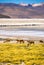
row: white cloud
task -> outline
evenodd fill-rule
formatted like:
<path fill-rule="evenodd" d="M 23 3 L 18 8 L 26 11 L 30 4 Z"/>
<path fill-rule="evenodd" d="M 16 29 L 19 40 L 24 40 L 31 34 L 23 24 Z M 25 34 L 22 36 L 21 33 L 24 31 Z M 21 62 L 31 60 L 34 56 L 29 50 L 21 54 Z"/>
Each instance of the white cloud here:
<path fill-rule="evenodd" d="M 38 4 L 34 4 L 31 6 L 35 7 L 38 6 L 42 6 L 43 4 L 44 3 L 40 3 Z"/>

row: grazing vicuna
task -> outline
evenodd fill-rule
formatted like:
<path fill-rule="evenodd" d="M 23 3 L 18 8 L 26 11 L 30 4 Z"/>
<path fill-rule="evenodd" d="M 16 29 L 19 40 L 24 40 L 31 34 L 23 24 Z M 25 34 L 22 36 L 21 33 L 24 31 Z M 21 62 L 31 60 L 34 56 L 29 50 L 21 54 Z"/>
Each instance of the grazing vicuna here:
<path fill-rule="evenodd" d="M 44 43 L 41 39 L 40 42 L 40 43 Z"/>
<path fill-rule="evenodd" d="M 5 39 L 4 43 L 9 42 L 12 40 L 8 38 L 6 39 Z"/>
<path fill-rule="evenodd" d="M 34 42 L 35 41 L 31 40 L 26 41 L 28 42 L 27 47 L 32 44 L 34 44 Z"/>
<path fill-rule="evenodd" d="M 18 42 L 16 43 L 24 43 L 24 40 L 18 40 L 19 39 L 15 40 Z"/>

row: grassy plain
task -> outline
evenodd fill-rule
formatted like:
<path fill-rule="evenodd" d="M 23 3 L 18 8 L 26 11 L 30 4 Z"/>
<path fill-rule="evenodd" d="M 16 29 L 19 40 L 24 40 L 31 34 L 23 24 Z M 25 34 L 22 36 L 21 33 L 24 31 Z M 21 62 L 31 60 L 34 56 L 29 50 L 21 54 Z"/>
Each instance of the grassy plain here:
<path fill-rule="evenodd" d="M 26 43 L 23 44 L 22 42 L 22 44 L 18 43 L 19 44 L 11 43 L 13 44 L 7 43 L 0 43 L 0 63 L 11 63 L 11 64 L 20 65 L 23 61 L 25 64 L 26 65 L 44 65 L 44 44 L 40 43 L 36 44 L 29 45 L 28 48 Z M 8 65 L 9 65 L 9 64 L 8 64 Z"/>

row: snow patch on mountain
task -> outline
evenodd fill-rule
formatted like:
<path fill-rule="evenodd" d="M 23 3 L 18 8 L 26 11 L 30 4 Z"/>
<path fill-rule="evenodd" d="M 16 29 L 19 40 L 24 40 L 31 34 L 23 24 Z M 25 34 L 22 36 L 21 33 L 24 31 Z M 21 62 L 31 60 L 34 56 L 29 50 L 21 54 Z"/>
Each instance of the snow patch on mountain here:
<path fill-rule="evenodd" d="M 44 3 L 41 3 L 37 4 L 32 4 L 33 7 L 42 6 L 44 5 Z"/>

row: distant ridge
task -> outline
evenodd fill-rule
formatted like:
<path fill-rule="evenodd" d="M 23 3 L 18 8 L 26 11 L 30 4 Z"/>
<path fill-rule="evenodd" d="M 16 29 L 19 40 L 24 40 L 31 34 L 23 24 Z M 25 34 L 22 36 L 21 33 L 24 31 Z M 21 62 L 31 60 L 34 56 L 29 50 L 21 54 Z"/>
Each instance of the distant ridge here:
<path fill-rule="evenodd" d="M 0 18 L 10 18 L 10 17 L 6 15 L 0 14 Z"/>
<path fill-rule="evenodd" d="M 9 3 L 0 3 L 0 14 L 8 16 L 10 16 L 7 18 L 11 18 L 10 17 L 13 18 L 44 18 L 44 3 L 34 4 L 30 5 L 32 4 L 24 4 L 20 3 L 22 4 Z M 1 15 L 0 16 L 1 19 Z M 3 17 L 2 16 L 2 18 L 3 18 Z M 5 18 L 5 17 L 4 16 L 4 18 Z"/>

